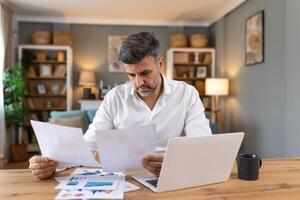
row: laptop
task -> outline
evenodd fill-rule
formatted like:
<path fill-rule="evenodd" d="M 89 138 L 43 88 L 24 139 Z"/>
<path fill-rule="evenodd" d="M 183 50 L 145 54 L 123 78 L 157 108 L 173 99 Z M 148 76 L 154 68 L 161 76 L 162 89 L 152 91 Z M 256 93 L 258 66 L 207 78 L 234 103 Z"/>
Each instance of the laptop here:
<path fill-rule="evenodd" d="M 234 163 L 237 154 L 244 136 L 243 131 L 238 133 L 234 133 L 220 134 L 211 136 L 189 137 L 177 137 L 169 139 L 159 178 L 149 172 L 135 175 L 133 178 L 150 189 L 155 192 L 162 192 L 199 186 L 223 182 L 225 182 L 229 179 Z"/>

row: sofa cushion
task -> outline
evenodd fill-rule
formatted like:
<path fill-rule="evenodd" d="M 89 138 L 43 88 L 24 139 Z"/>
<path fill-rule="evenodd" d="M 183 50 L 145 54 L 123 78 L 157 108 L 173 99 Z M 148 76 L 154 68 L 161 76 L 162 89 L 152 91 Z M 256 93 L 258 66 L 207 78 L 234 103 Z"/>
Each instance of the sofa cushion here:
<path fill-rule="evenodd" d="M 84 127 L 84 124 L 83 119 L 80 115 L 79 117 L 60 118 L 54 119 L 55 118 L 50 118 L 49 121 L 51 123 L 58 125 L 73 127 L 80 128 Z"/>
<path fill-rule="evenodd" d="M 83 129 L 84 133 L 88 128 L 89 124 L 88 116 L 87 115 L 87 111 L 79 110 L 75 110 L 71 111 L 52 111 L 50 114 L 52 119 L 70 118 L 75 117 L 82 117 L 83 121 Z"/>
<path fill-rule="evenodd" d="M 210 126 L 212 133 L 213 134 L 217 134 L 218 132 L 218 127 L 216 123 L 211 123 L 211 120 L 210 122 Z M 207 111 L 205 111 L 205 115 L 208 120 L 210 120 L 211 114 L 211 112 Z"/>

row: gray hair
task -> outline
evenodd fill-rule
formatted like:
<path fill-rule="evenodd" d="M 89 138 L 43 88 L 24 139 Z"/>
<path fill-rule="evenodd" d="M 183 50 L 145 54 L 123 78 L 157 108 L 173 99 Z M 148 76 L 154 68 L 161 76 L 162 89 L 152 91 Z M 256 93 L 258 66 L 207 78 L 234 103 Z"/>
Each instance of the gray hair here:
<path fill-rule="evenodd" d="M 153 33 L 147 32 L 140 32 L 135 34 L 130 35 L 122 42 L 121 47 L 119 53 L 119 60 L 126 64 L 136 64 L 141 61 L 141 60 L 147 56 L 153 57 L 158 63 L 160 56 L 160 46 L 159 42 L 155 37 Z"/>

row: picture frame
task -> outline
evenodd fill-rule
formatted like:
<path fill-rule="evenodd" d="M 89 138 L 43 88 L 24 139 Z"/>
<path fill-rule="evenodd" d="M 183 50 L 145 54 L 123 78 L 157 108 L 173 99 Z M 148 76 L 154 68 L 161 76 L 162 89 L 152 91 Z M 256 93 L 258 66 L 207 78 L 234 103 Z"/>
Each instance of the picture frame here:
<path fill-rule="evenodd" d="M 125 72 L 123 64 L 118 58 L 119 58 L 118 53 L 119 55 L 119 50 L 121 46 L 121 43 L 128 37 L 125 35 L 121 35 L 117 36 L 109 36 L 108 39 L 108 58 L 109 72 L 119 72 L 123 73 Z"/>
<path fill-rule="evenodd" d="M 262 10 L 258 12 L 251 16 L 246 19 L 246 33 L 245 52 L 245 65 L 248 66 L 263 63 L 264 61 L 264 11 Z"/>
<path fill-rule="evenodd" d="M 37 93 L 40 94 L 46 94 L 46 85 L 44 84 L 37 84 Z"/>
<path fill-rule="evenodd" d="M 198 66 L 196 69 L 196 78 L 206 78 L 207 76 L 207 67 L 205 66 Z"/>
<path fill-rule="evenodd" d="M 40 77 L 47 77 L 52 76 L 52 65 L 50 64 L 41 64 L 40 67 Z"/>

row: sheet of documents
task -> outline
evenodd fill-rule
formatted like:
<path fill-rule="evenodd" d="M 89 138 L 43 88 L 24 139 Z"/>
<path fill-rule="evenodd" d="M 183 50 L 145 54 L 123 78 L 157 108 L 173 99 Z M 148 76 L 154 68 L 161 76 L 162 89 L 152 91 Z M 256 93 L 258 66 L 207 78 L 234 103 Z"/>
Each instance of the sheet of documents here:
<path fill-rule="evenodd" d="M 141 189 L 140 188 L 140 187 L 127 181 L 125 183 L 125 192 L 129 192 L 133 191 Z"/>
<path fill-rule="evenodd" d="M 60 179 L 60 184 L 55 187 L 55 189 L 76 189 L 97 190 L 115 190 L 119 184 L 122 178 L 123 180 L 123 175 L 109 175 L 105 176 L 70 176 L 65 180 Z"/>
<path fill-rule="evenodd" d="M 156 124 L 151 124 L 149 125 L 138 126 L 134 127 L 125 129 L 116 129 L 110 130 L 96 131 L 96 141 L 100 156 L 102 166 L 104 171 L 122 171 L 142 168 L 141 159 L 147 154 L 151 154 L 155 153 L 156 133 Z"/>
<path fill-rule="evenodd" d="M 55 199 L 124 199 L 125 181 L 125 174 L 118 172 L 105 172 L 101 169 L 77 168 L 70 176 L 55 177 L 59 184 L 56 189 L 60 188 L 62 189 L 58 194 Z M 93 183 L 103 183 L 106 182 L 112 182 L 114 186 L 113 188 L 97 186 Z M 128 190 L 136 190 L 138 187 L 132 184 L 128 186 Z M 89 180 L 89 184 L 94 186 L 84 187 Z M 70 188 L 72 189 L 65 189 Z"/>
<path fill-rule="evenodd" d="M 100 167 L 100 163 L 96 161 L 84 140 L 82 130 L 78 128 L 69 127 L 56 125 L 48 123 L 30 120 L 38 141 L 41 151 L 43 156 L 47 156 L 51 159 L 55 160 L 59 162 L 58 168 L 62 168 L 74 165 L 77 166 L 81 166 Z"/>
<path fill-rule="evenodd" d="M 102 172 L 104 171 L 100 168 L 93 169 L 89 168 L 77 168 L 73 173 L 68 176 L 65 176 L 55 177 L 56 181 L 60 184 L 68 181 L 71 177 L 80 176 L 90 177 L 105 176 L 117 175 L 120 176 L 124 175 L 123 173 L 119 172 Z M 127 181 L 125 181 L 125 191 L 123 192 L 128 192 L 138 190 L 140 189 L 140 187 Z M 76 193 L 77 191 L 78 190 L 74 191 L 72 191 Z"/>

